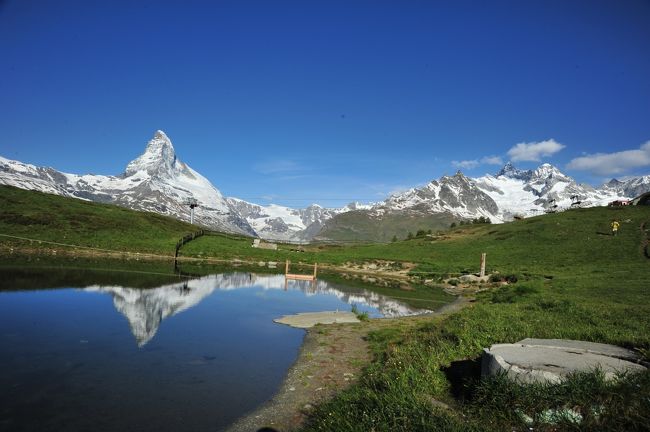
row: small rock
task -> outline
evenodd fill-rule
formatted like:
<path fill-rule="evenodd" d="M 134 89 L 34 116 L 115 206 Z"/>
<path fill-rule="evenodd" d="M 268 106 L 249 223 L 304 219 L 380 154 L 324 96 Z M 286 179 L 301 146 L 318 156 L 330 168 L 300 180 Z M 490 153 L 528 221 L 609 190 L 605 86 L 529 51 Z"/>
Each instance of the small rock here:
<path fill-rule="evenodd" d="M 295 391 L 295 387 L 291 387 L 290 386 L 289 391 Z"/>

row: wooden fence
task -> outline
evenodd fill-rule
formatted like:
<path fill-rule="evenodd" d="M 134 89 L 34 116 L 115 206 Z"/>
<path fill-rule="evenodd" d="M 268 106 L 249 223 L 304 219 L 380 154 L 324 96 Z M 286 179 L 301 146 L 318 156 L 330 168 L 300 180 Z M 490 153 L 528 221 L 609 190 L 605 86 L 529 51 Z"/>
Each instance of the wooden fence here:
<path fill-rule="evenodd" d="M 187 243 L 195 239 L 204 235 L 205 234 L 204 230 L 200 230 L 193 233 L 191 233 L 183 237 L 179 240 L 177 242 L 175 248 L 175 260 L 178 256 L 178 254 L 181 247 Z"/>

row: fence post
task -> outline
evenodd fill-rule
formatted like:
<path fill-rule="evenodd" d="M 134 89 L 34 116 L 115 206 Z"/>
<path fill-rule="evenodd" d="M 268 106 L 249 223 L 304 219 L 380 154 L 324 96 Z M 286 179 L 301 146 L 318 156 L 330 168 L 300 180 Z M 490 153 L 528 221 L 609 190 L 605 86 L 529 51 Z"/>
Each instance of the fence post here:
<path fill-rule="evenodd" d="M 485 276 L 486 262 L 486 253 L 482 253 L 481 255 L 480 272 L 480 277 L 484 277 Z"/>

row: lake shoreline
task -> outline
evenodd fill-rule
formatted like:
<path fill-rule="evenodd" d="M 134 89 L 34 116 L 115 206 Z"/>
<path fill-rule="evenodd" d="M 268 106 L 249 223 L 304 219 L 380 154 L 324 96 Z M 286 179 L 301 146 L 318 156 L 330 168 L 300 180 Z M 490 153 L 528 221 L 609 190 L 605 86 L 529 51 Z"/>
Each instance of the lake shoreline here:
<path fill-rule="evenodd" d="M 261 406 L 238 420 L 225 430 L 229 432 L 242 432 L 255 431 L 263 427 L 269 427 L 283 432 L 295 430 L 302 426 L 315 406 L 333 397 L 357 381 L 365 368 L 373 361 L 366 338 L 368 332 L 393 326 L 399 324 L 413 326 L 436 317 L 446 316 L 457 312 L 471 304 L 471 297 L 458 296 L 454 301 L 428 314 L 394 318 L 380 318 L 358 323 L 320 325 L 307 329 L 297 357 L 275 395 Z"/>
<path fill-rule="evenodd" d="M 124 251 L 118 251 L 94 248 L 75 248 L 40 246 L 48 243 L 44 241 L 35 241 L 39 246 L 19 246 L 0 243 L 0 257 L 15 258 L 24 258 L 71 259 L 80 258 L 134 261 L 182 263 L 202 265 L 226 265 L 235 268 L 241 266 L 260 267 L 281 272 L 282 262 L 239 259 L 222 259 L 214 257 L 196 257 L 165 255 L 146 252 Z M 319 263 L 319 270 L 329 272 L 363 276 L 380 279 L 388 279 L 406 282 L 413 280 L 407 271 L 401 270 L 373 269 L 355 268 L 351 266 L 341 266 L 325 263 Z M 305 268 L 313 268 L 312 264 L 297 262 L 292 262 L 292 267 Z M 264 262 L 264 266 L 259 265 Z"/>
<path fill-rule="evenodd" d="M 318 404 L 330 399 L 354 383 L 363 374 L 363 369 L 371 363 L 372 358 L 366 338 L 368 332 L 397 325 L 416 325 L 434 317 L 453 313 L 470 304 L 468 297 L 457 296 L 455 300 L 428 314 L 395 318 L 380 318 L 353 324 L 318 325 L 306 330 L 295 361 L 288 370 L 278 390 L 269 400 L 253 411 L 238 420 L 226 430 L 232 432 L 257 430 L 265 426 L 284 431 L 298 429 L 306 420 L 311 410 Z M 22 248 L 9 251 L 0 247 L 0 256 L 24 259 L 34 262 L 72 262 L 83 259 L 129 262 L 137 265 L 151 263 L 174 263 L 174 257 L 151 254 L 128 252 L 108 253 L 104 251 L 60 250 L 39 247 L 31 249 Z M 343 267 L 323 264 L 319 267 L 324 271 L 363 281 L 372 285 L 393 281 L 401 286 L 411 280 L 404 270 L 392 272 L 371 269 Z M 224 265 L 235 271 L 240 270 L 280 273 L 276 267 L 260 266 L 260 261 L 252 261 L 183 257 L 179 257 L 178 262 L 187 264 Z M 400 288 L 395 288 L 397 294 Z"/>

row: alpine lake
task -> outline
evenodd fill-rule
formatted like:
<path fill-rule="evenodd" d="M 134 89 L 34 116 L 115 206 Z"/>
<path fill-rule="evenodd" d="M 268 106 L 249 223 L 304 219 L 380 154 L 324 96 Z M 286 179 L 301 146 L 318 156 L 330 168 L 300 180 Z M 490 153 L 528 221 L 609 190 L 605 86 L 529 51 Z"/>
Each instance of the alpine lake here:
<path fill-rule="evenodd" d="M 0 431 L 220 431 L 269 400 L 279 388 L 288 370 L 297 358 L 305 331 L 273 322 L 281 316 L 303 312 L 356 310 L 372 318 L 397 317 L 429 312 L 372 290 L 372 286 L 350 286 L 320 278 L 315 281 L 286 280 L 284 275 L 234 268 L 169 268 L 169 264 L 80 260 L 50 261 L 31 259 L 23 262 L 4 261 L 0 271 Z M 441 293 L 439 307 L 453 298 Z"/>

